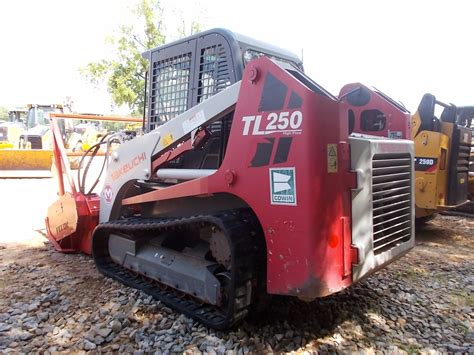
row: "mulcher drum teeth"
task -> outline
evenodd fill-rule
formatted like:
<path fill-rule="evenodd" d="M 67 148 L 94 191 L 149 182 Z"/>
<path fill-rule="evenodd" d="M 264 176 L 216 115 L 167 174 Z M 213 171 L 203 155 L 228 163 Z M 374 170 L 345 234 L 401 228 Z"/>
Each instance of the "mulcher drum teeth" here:
<path fill-rule="evenodd" d="M 251 285 L 255 286 L 257 254 L 257 239 L 261 229 L 255 216 L 249 209 L 237 209 L 217 213 L 212 215 L 199 215 L 188 217 L 176 218 L 144 219 L 135 217 L 102 223 L 97 226 L 93 234 L 92 250 L 94 260 L 99 271 L 105 275 L 121 282 L 126 285 L 143 291 L 176 310 L 199 321 L 204 325 L 216 329 L 226 329 L 241 321 L 248 313 L 254 289 Z M 207 304 L 181 291 L 163 285 L 156 281 L 128 269 L 112 261 L 108 249 L 109 234 L 118 232 L 130 235 L 137 232 L 158 232 L 162 230 L 179 230 L 185 227 L 196 230 L 207 226 L 215 226 L 223 232 L 231 246 L 232 261 L 230 270 L 231 280 L 227 288 L 227 301 L 225 307 L 219 307 Z"/>

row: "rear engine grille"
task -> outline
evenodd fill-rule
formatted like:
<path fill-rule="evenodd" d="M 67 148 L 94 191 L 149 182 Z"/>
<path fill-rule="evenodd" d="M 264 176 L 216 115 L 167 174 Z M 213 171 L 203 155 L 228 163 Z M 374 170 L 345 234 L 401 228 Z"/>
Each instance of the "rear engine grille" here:
<path fill-rule="evenodd" d="M 472 152 L 470 157 L 469 164 L 469 176 L 474 175 L 474 156 Z M 474 150 L 472 150 L 470 151 L 474 152 Z"/>
<path fill-rule="evenodd" d="M 411 168 L 412 160 L 409 154 L 400 153 L 375 154 L 372 161 L 372 181 L 373 215 L 373 250 L 375 255 L 379 254 L 392 248 L 410 239 L 412 226 L 411 217 L 411 211 L 412 205 L 411 196 L 412 192 L 411 175 Z"/>
<path fill-rule="evenodd" d="M 467 201 L 468 197 L 468 186 L 469 166 L 471 142 L 471 132 L 465 127 L 460 127 L 453 132 L 451 152 L 449 167 L 448 191 L 445 204 L 453 206 L 461 204 Z"/>
<path fill-rule="evenodd" d="M 464 173 L 469 171 L 470 150 L 471 146 L 467 144 L 460 143 L 459 148 L 459 153 L 457 161 L 457 173 Z"/>

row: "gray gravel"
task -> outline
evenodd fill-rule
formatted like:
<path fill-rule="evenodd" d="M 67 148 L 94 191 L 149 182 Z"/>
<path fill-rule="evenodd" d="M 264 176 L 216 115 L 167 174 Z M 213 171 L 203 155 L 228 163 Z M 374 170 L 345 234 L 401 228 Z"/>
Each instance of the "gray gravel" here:
<path fill-rule="evenodd" d="M 383 350 L 390 353 L 418 352 L 433 353 L 442 352 L 474 354 L 474 276 L 473 271 L 474 221 L 441 216 L 417 235 L 417 247 L 409 254 L 365 281 L 341 293 L 308 304 L 291 298 L 276 297 L 271 301 L 268 311 L 228 332 L 218 332 L 208 329 L 160 304 L 147 295 L 105 278 L 97 272 L 91 259 L 83 255 L 65 255 L 56 252 L 46 243 L 38 248 L 7 244 L 0 249 L 0 352 L 36 352 L 49 353 L 58 351 L 91 352 L 142 352 L 159 351 L 163 353 L 204 352 L 212 354 L 260 352 L 370 352 Z M 36 238 L 42 242 L 44 237 L 38 234 Z"/>

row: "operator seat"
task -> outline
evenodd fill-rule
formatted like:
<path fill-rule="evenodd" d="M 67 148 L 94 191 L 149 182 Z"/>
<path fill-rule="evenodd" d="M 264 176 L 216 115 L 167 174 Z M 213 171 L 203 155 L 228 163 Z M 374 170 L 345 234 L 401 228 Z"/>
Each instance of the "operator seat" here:
<path fill-rule="evenodd" d="M 431 131 L 439 132 L 441 128 L 440 120 L 436 117 L 434 112 L 435 110 L 436 99 L 434 95 L 428 93 L 423 96 L 418 108 L 418 112 L 420 116 L 421 122 L 419 132 L 424 130 Z"/>

